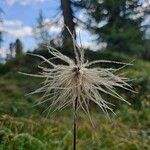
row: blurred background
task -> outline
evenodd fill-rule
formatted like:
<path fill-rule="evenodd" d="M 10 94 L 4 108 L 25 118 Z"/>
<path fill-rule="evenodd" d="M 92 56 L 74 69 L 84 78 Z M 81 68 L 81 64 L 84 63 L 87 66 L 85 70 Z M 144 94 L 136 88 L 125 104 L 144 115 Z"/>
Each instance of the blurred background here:
<path fill-rule="evenodd" d="M 133 93 L 125 90 L 118 90 L 120 94 L 133 105 L 129 106 L 122 103 L 113 98 L 104 95 L 105 98 L 114 103 L 113 109 L 115 110 L 116 116 L 110 113 L 110 120 L 93 104 L 91 104 L 91 117 L 96 127 L 92 127 L 91 123 L 87 116 L 82 111 L 78 115 L 78 130 L 77 149 L 82 150 L 149 150 L 150 140 L 150 47 L 150 0 L 0 0 L 0 150 L 67 150 L 72 149 L 72 117 L 71 108 L 69 108 L 51 115 L 47 115 L 48 103 L 35 106 L 35 103 L 39 100 L 41 95 L 34 95 L 24 96 L 28 93 L 40 87 L 41 79 L 20 75 L 19 71 L 30 73 L 37 73 L 40 71 L 37 67 L 40 61 L 39 59 L 26 55 L 26 52 L 39 54 L 49 58 L 51 57 L 44 45 L 48 43 L 70 57 L 73 57 L 73 52 L 72 39 L 65 26 L 69 28 L 70 32 L 74 34 L 79 45 L 86 50 L 86 57 L 88 60 L 99 59 L 103 59 L 127 62 L 134 61 L 132 66 L 127 67 L 118 73 L 131 79 L 130 84 L 137 93 Z M 118 67 L 118 66 L 110 64 L 109 67 Z M 103 66 L 101 67 L 108 67 L 108 64 Z"/>

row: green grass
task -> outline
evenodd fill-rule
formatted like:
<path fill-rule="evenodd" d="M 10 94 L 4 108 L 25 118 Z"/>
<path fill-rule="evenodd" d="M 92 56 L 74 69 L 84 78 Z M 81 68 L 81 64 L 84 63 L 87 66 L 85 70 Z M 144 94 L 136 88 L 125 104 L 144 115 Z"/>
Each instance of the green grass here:
<path fill-rule="evenodd" d="M 0 69 L 4 70 L 0 77 L 0 150 L 68 150 L 72 150 L 72 137 L 73 139 L 72 131 L 73 127 L 72 112 L 71 108 L 62 111 L 46 117 L 46 113 L 41 113 L 46 109 L 46 105 L 33 107 L 35 102 L 39 97 L 39 95 L 31 96 L 26 96 L 24 95 L 39 87 L 41 80 L 34 78 L 24 76 L 17 73 L 19 69 L 5 69 L 3 65 Z M 150 143 L 150 108 L 149 110 L 150 102 L 150 62 L 146 62 L 138 59 L 133 66 L 125 69 L 127 76 L 135 79 L 131 82 L 134 88 L 138 93 L 137 94 L 121 91 L 120 92 L 126 99 L 132 103 L 132 107 L 125 104 L 116 102 L 115 112 L 116 116 L 110 113 L 110 120 L 94 105 L 91 106 L 91 116 L 95 126 L 93 127 L 88 117 L 81 111 L 78 115 L 78 127 L 77 150 L 148 150 Z M 21 68 L 23 70 L 27 70 L 29 73 L 29 69 L 25 68 Z M 115 100 L 108 97 L 111 101 Z M 123 56 L 125 60 L 127 58 Z"/>
<path fill-rule="evenodd" d="M 107 149 L 114 150 L 112 149 L 119 150 L 135 150 L 148 149 L 149 145 L 149 135 L 147 119 L 148 119 L 148 110 L 144 112 L 139 112 L 128 107 L 122 112 L 117 112 L 118 117 L 114 117 L 110 120 L 100 113 L 96 112 L 93 113 L 92 116 L 95 127 L 92 127 L 90 122 L 84 114 L 79 114 L 78 119 L 78 131 L 77 146 L 79 150 L 86 150 L 84 149 L 91 150 Z M 47 150 L 52 149 L 58 149 L 63 150 L 72 149 L 72 131 L 71 133 L 72 125 L 72 115 L 67 115 L 70 111 L 68 112 L 64 112 L 56 115 L 55 118 L 48 118 L 46 119 L 38 115 L 33 116 L 30 118 L 18 117 L 20 118 L 12 117 L 4 114 L 1 118 L 2 123 L 1 124 L 1 130 L 0 135 L 1 139 L 1 143 L 4 149 L 12 150 L 12 147 L 17 147 L 18 150 L 23 149 L 27 149 L 26 146 L 27 146 L 32 150 L 33 143 L 29 142 L 30 138 L 35 140 L 39 146 L 37 149 L 41 149 L 41 146 Z M 23 143 L 22 146 L 17 143 Z M 23 138 L 17 138 L 21 136 Z M 145 118 L 142 117 L 145 116 Z"/>

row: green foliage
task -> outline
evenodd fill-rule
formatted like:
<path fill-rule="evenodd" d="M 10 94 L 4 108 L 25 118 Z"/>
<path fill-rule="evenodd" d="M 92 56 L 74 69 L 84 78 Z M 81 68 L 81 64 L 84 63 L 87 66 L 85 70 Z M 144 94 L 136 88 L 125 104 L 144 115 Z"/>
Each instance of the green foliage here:
<path fill-rule="evenodd" d="M 34 68 L 34 63 L 39 63 L 38 59 L 23 55 L 21 63 L 17 65 L 16 60 L 12 60 L 6 64 L 11 68 L 7 73 L 7 71 L 0 76 L 0 150 L 35 150 L 47 150 L 51 149 L 64 150 L 72 149 L 72 112 L 71 108 L 46 117 L 47 112 L 43 113 L 43 111 L 49 106 L 43 105 L 33 107 L 36 100 L 39 100 L 39 95 L 35 96 L 23 96 L 26 94 L 38 88 L 39 84 L 41 81 L 40 79 L 24 76 L 17 73 L 18 71 L 22 71 L 31 73 L 39 71 Z M 150 97 L 149 93 L 150 89 L 150 63 L 142 60 L 135 60 L 132 66 L 125 68 L 123 72 L 121 71 L 118 73 L 125 73 L 129 78 L 133 79 L 132 84 L 134 90 L 138 93 L 135 93 L 120 91 L 120 93 L 124 98 L 133 104 L 130 106 L 118 102 L 110 97 L 106 97 L 110 101 L 115 101 L 115 110 L 116 116 L 110 114 L 111 121 L 94 105 L 91 105 L 91 117 L 95 126 L 93 128 L 88 117 L 81 111 L 78 115 L 78 128 L 77 149 L 82 150 L 100 150 L 98 149 L 107 150 L 143 150 L 149 148 L 149 128 L 150 112 L 149 108 L 150 104 Z M 106 59 L 127 62 L 134 59 L 122 53 L 99 52 L 94 52 L 88 51 L 87 55 L 89 59 Z M 107 66 L 102 65 L 102 67 L 111 67 L 107 63 Z M 46 51 L 43 55 L 47 56 Z M 67 54 L 73 56 L 70 52 Z M 117 67 L 119 66 L 113 65 L 112 67 Z"/>
<path fill-rule="evenodd" d="M 144 46 L 144 32 L 145 31 L 141 30 L 142 26 L 141 24 L 144 19 L 144 15 L 148 15 L 149 11 L 147 9 L 143 9 L 142 4 L 142 3 L 138 1 L 122 0 L 116 0 L 118 1 L 110 0 L 81 0 L 73 3 L 80 8 L 85 8 L 87 16 L 88 16 L 87 22 L 85 24 L 90 31 L 95 34 L 98 35 L 97 41 L 100 42 L 106 42 L 107 44 L 107 49 L 113 51 L 111 52 L 116 51 L 138 55 L 141 54 L 144 49 L 143 44 Z"/>
<path fill-rule="evenodd" d="M 9 66 L 2 64 L 0 64 L 0 76 L 5 74 L 9 72 L 11 70 Z"/>
<path fill-rule="evenodd" d="M 39 150 L 45 150 L 45 147 L 40 140 L 37 139 L 26 133 L 21 133 L 23 134 L 19 134 L 14 137 L 11 142 L 11 147 L 10 149 L 16 148 L 14 149 L 19 150 L 28 150 L 26 149 L 31 150 L 36 150 L 34 149 Z"/>
<path fill-rule="evenodd" d="M 9 72 L 4 76 L 0 78 L 0 114 L 9 114 L 15 116 L 30 116 L 30 114 L 32 114 L 33 107 L 32 109 L 33 102 L 31 97 L 25 97 L 23 92 L 22 94 L 22 88 L 18 86 L 20 82 L 19 80 L 17 84 L 16 78 L 12 72 Z M 23 85 L 23 82 L 22 83 Z"/>
<path fill-rule="evenodd" d="M 150 38 L 148 39 L 144 42 L 144 50 L 142 54 L 142 58 L 145 60 L 150 60 Z"/>
<path fill-rule="evenodd" d="M 122 107 L 122 111 L 116 111 L 117 116 L 110 120 L 103 115 L 99 113 L 93 109 L 93 113 L 91 115 L 94 124 L 93 128 L 90 121 L 85 114 L 81 113 L 78 114 L 78 129 L 77 148 L 81 150 L 87 149 L 88 150 L 92 149 L 95 150 L 103 149 L 104 150 L 110 149 L 111 150 L 127 150 L 125 149 L 131 150 L 135 150 L 148 149 L 149 145 L 149 132 L 148 130 L 149 124 L 146 119 L 149 119 L 149 110 L 147 109 L 143 111 L 137 111 L 129 107 Z M 72 132 L 71 134 L 72 116 L 70 115 L 66 116 L 71 111 L 66 111 L 65 113 L 63 112 L 55 117 L 55 119 L 49 118 L 45 119 L 40 116 L 36 116 L 30 119 L 22 118 L 17 118 L 4 115 L 1 117 L 0 130 L 0 138 L 2 150 L 8 149 L 9 150 L 13 150 L 14 147 L 20 150 L 21 148 L 24 150 L 25 148 L 31 150 L 35 148 L 38 149 L 54 149 L 63 150 L 72 149 Z"/>
<path fill-rule="evenodd" d="M 0 146 L 0 150 L 14 150 L 12 149 L 19 150 L 36 150 L 34 149 L 39 150 L 46 150 L 45 147 L 45 146 L 41 141 L 27 133 L 23 133 L 17 134 L 16 135 L 8 129 L 6 128 L 0 131 L 0 140 L 1 138 Z"/>

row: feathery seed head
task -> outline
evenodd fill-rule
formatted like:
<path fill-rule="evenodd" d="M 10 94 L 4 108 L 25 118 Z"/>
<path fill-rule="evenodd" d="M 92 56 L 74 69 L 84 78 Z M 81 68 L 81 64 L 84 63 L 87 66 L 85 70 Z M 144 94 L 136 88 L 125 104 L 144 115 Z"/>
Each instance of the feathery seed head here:
<path fill-rule="evenodd" d="M 39 55 L 33 54 L 29 54 L 40 58 L 50 66 L 48 69 L 42 66 L 38 66 L 42 70 L 40 74 L 37 75 L 33 74 L 29 74 L 23 73 L 23 74 L 31 76 L 44 78 L 43 86 L 30 94 L 43 93 L 42 100 L 39 104 L 49 101 L 51 104 L 48 109 L 51 110 L 56 110 L 61 109 L 74 104 L 74 103 L 77 98 L 77 109 L 81 108 L 86 114 L 89 114 L 89 101 L 91 101 L 98 105 L 106 114 L 107 110 L 114 111 L 108 106 L 113 105 L 102 97 L 102 93 L 107 94 L 125 102 L 129 104 L 127 101 L 116 92 L 115 88 L 118 87 L 128 90 L 132 90 L 130 86 L 127 82 L 127 78 L 120 77 L 114 74 L 117 71 L 127 65 L 132 65 L 126 63 L 110 61 L 106 60 L 98 60 L 89 62 L 85 61 L 84 54 L 84 50 L 79 48 L 74 40 L 74 47 L 75 61 L 67 56 L 66 56 L 56 49 L 48 45 L 49 52 L 53 57 L 49 59 Z M 91 66 L 98 63 L 113 63 L 123 65 L 121 68 L 116 69 L 110 68 L 93 67 Z M 58 59 L 67 63 L 66 65 L 62 64 L 55 64 L 52 60 Z"/>

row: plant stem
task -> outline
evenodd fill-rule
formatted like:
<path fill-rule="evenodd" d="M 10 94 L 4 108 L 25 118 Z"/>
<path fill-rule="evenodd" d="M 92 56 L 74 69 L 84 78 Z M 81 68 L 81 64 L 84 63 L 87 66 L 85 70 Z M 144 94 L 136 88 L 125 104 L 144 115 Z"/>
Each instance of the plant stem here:
<path fill-rule="evenodd" d="M 77 122 L 76 124 L 77 118 L 77 111 L 76 113 L 77 105 L 77 98 L 76 98 L 74 106 L 74 123 L 73 121 L 74 126 L 73 133 L 73 150 L 76 150 L 76 140 L 77 134 L 76 136 L 77 132 L 76 134 L 77 130 Z"/>

